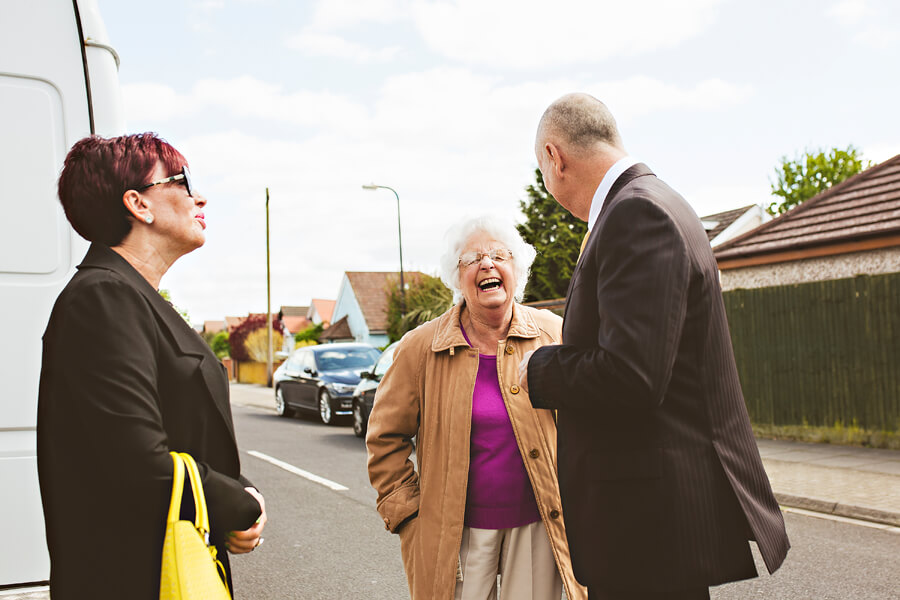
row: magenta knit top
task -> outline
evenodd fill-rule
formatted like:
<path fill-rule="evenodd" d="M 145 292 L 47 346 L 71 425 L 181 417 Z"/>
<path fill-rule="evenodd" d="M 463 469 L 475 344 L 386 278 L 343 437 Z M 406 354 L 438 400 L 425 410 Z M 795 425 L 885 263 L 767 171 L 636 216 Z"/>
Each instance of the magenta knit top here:
<path fill-rule="evenodd" d="M 541 517 L 500 389 L 495 356 L 481 355 L 473 395 L 471 424 L 470 461 L 466 501 L 465 526 L 482 529 L 503 529 L 517 527 L 539 521 Z"/>

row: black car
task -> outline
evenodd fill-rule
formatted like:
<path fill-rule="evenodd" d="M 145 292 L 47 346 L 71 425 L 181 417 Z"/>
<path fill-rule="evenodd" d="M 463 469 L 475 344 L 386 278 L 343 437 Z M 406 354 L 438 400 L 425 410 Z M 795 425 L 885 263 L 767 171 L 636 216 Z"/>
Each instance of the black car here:
<path fill-rule="evenodd" d="M 354 434 L 358 437 L 364 437 L 367 429 L 367 424 L 372 408 L 377 387 L 381 379 L 393 362 L 393 355 L 398 342 L 394 342 L 385 349 L 370 371 L 366 371 L 361 374 L 362 378 L 353 393 L 352 401 L 353 427 Z"/>
<path fill-rule="evenodd" d="M 273 378 L 275 393 L 276 410 L 279 415 L 289 417 L 297 410 L 317 412 L 323 423 L 332 424 L 337 416 L 351 414 L 352 394 L 360 379 L 360 373 L 370 368 L 379 356 L 379 351 L 369 344 L 337 343 L 298 348 L 275 372 Z"/>

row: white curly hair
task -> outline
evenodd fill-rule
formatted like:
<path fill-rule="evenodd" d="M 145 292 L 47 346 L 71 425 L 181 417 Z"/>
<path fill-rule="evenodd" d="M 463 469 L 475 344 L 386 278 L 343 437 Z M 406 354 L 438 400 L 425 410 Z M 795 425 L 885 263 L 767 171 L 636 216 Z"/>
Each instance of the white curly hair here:
<path fill-rule="evenodd" d="M 492 215 L 483 215 L 465 219 L 450 227 L 445 236 L 445 249 L 440 260 L 440 279 L 453 291 L 454 303 L 458 302 L 463 298 L 460 286 L 459 258 L 469 240 L 477 234 L 484 234 L 501 243 L 512 253 L 514 270 L 517 280 L 514 297 L 519 303 L 523 300 L 530 269 L 536 255 L 535 249 L 523 240 L 513 223 L 508 219 Z"/>

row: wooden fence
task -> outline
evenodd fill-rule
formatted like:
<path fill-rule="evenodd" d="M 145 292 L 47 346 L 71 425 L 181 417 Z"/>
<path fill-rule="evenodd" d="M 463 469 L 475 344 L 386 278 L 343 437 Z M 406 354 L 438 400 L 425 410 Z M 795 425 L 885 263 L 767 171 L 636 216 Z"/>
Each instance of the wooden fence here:
<path fill-rule="evenodd" d="M 742 386 L 752 422 L 765 424 L 833 426 L 839 422 L 846 426 L 855 423 L 868 430 L 900 431 L 900 273 L 756 289 L 740 289 L 724 292 L 724 298 Z"/>

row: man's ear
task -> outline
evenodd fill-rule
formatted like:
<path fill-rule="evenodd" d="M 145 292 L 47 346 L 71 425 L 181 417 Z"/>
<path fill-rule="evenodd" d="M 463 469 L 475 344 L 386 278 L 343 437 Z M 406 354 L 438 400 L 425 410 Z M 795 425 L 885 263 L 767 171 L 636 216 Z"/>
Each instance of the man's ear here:
<path fill-rule="evenodd" d="M 129 213 L 137 220 L 145 223 L 152 222 L 153 218 L 150 204 L 145 196 L 135 190 L 131 189 L 123 193 L 122 200 L 124 205 Z"/>
<path fill-rule="evenodd" d="M 564 158 L 558 146 L 552 142 L 547 142 L 544 144 L 543 151 L 556 178 L 560 178 L 567 166 Z"/>

